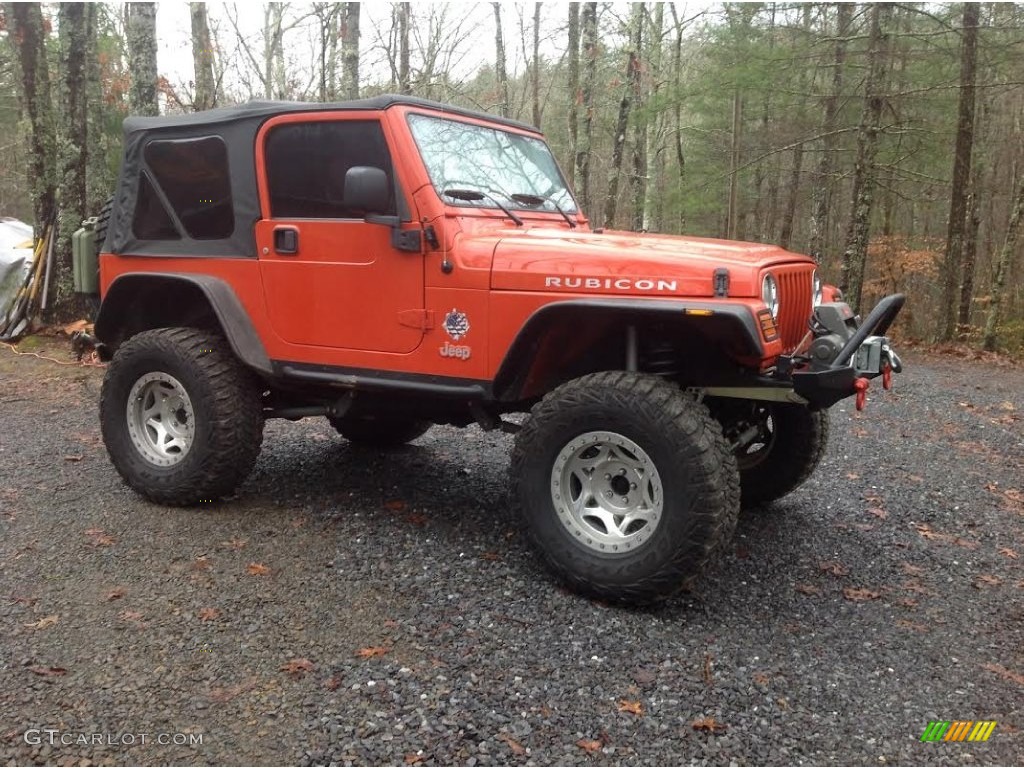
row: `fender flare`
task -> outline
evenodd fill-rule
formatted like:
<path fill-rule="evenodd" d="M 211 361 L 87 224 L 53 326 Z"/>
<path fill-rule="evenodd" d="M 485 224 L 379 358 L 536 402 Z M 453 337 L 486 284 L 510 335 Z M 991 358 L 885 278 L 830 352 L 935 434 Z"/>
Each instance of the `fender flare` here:
<path fill-rule="evenodd" d="M 180 273 L 125 273 L 116 278 L 105 293 L 95 324 L 95 332 L 100 341 L 107 343 L 118 341 L 126 325 L 125 314 L 142 289 L 150 289 L 160 284 L 185 285 L 199 290 L 212 310 L 236 357 L 246 365 L 266 376 L 273 376 L 273 368 L 262 342 L 251 322 L 248 314 L 230 285 L 223 280 L 207 275 Z"/>
<path fill-rule="evenodd" d="M 494 379 L 493 391 L 499 400 L 514 401 L 520 396 L 533 358 L 544 336 L 552 325 L 561 321 L 578 322 L 579 316 L 590 313 L 615 316 L 624 322 L 649 318 L 676 323 L 680 328 L 693 327 L 700 329 L 728 327 L 730 335 L 738 341 L 738 351 L 747 356 L 759 358 L 763 356 L 764 346 L 756 319 L 746 305 L 681 300 L 609 299 L 594 298 L 553 302 L 537 309 L 527 320 L 509 348 Z M 712 312 L 709 316 L 688 316 L 684 313 L 688 309 Z"/>

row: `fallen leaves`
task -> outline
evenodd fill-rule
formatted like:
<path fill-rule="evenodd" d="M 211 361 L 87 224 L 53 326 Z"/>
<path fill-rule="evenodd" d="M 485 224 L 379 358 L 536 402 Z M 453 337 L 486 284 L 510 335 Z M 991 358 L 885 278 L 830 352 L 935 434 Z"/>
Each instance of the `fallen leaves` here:
<path fill-rule="evenodd" d="M 64 676 L 68 670 L 62 667 L 50 666 L 31 666 L 29 671 L 37 675 L 46 677 L 53 676 Z"/>
<path fill-rule="evenodd" d="M 395 512 L 399 512 L 404 511 L 407 507 L 406 501 L 396 499 L 385 502 L 383 506 L 386 509 Z"/>
<path fill-rule="evenodd" d="M 247 567 L 247 572 L 253 576 L 262 576 L 270 573 L 270 568 L 262 563 L 252 562 Z"/>
<path fill-rule="evenodd" d="M 238 538 L 233 538 L 220 543 L 222 546 L 228 549 L 236 550 L 240 550 L 245 548 L 247 544 L 247 540 Z"/>
<path fill-rule="evenodd" d="M 706 685 L 709 686 L 713 685 L 713 659 L 710 653 L 705 653 L 702 672 L 703 679 Z"/>
<path fill-rule="evenodd" d="M 85 531 L 85 535 L 90 538 L 90 543 L 94 546 L 110 546 L 115 543 L 115 539 L 100 528 L 90 528 Z"/>
<path fill-rule="evenodd" d="M 721 733 L 726 731 L 728 727 L 727 725 L 718 721 L 712 717 L 700 718 L 694 721 L 691 725 L 694 730 L 710 733 Z"/>
<path fill-rule="evenodd" d="M 855 602 L 865 602 L 877 599 L 881 597 L 881 593 L 865 588 L 857 588 L 847 587 L 842 590 L 843 598 Z"/>
<path fill-rule="evenodd" d="M 993 575 L 983 574 L 978 576 L 974 583 L 974 586 L 979 589 L 983 587 L 999 586 L 1003 583 L 1002 579 Z"/>
<path fill-rule="evenodd" d="M 30 629 L 38 630 L 47 629 L 57 624 L 60 616 L 55 614 L 44 617 L 35 622 L 25 623 L 23 626 Z"/>
<path fill-rule="evenodd" d="M 795 590 L 805 595 L 813 596 L 821 594 L 821 589 L 815 585 L 805 584 L 798 584 L 795 586 Z"/>
<path fill-rule="evenodd" d="M 982 668 L 996 674 L 1001 678 L 1018 684 L 1024 686 L 1024 675 L 1013 671 L 1006 668 L 1001 665 L 992 663 L 985 663 Z"/>
<path fill-rule="evenodd" d="M 329 691 L 336 691 L 340 687 L 342 682 L 340 678 L 336 676 L 332 676 L 325 681 L 324 682 L 323 687 Z"/>
<path fill-rule="evenodd" d="M 249 680 L 231 686 L 212 689 L 209 694 L 210 700 L 216 703 L 227 703 L 239 695 L 248 691 L 256 687 L 257 681 L 256 677 Z"/>
<path fill-rule="evenodd" d="M 619 712 L 628 713 L 639 717 L 644 715 L 642 703 L 638 701 L 626 700 L 620 700 L 618 703 L 617 708 Z"/>
<path fill-rule="evenodd" d="M 920 633 L 924 633 L 928 631 L 927 626 L 904 619 L 899 619 L 896 623 L 899 627 Z"/>
<path fill-rule="evenodd" d="M 300 677 L 313 670 L 314 664 L 309 659 L 303 658 L 291 660 L 280 667 L 280 671 L 283 671 L 295 677 Z"/>
<path fill-rule="evenodd" d="M 142 620 L 144 616 L 141 612 L 133 610 L 123 610 L 119 615 L 120 618 L 127 621 L 135 621 L 137 622 Z"/>
<path fill-rule="evenodd" d="M 221 616 L 221 612 L 219 609 L 211 607 L 204 607 L 198 611 L 198 618 L 202 621 L 213 621 L 217 619 Z"/>
<path fill-rule="evenodd" d="M 483 560 L 495 562 L 502 560 L 501 555 L 496 552 L 490 551 L 481 553 L 480 558 Z"/>
<path fill-rule="evenodd" d="M 78 462 L 85 458 L 81 455 L 65 455 L 62 457 L 65 461 L 72 462 Z"/>
<path fill-rule="evenodd" d="M 837 561 L 824 561 L 819 563 L 819 570 L 826 573 L 839 577 L 846 576 L 849 572 L 847 568 Z"/>
<path fill-rule="evenodd" d="M 879 507 L 871 507 L 867 509 L 867 513 L 879 519 L 886 519 L 888 516 L 888 512 L 883 509 Z"/>
<path fill-rule="evenodd" d="M 1016 559 L 1019 557 L 1018 553 L 1014 550 L 1008 547 L 1001 547 L 996 551 L 1001 555 L 1010 559 Z"/>
<path fill-rule="evenodd" d="M 921 567 L 910 564 L 911 563 L 904 562 L 901 566 L 904 573 L 911 576 L 919 576 L 925 574 L 925 569 Z"/>
<path fill-rule="evenodd" d="M 604 745 L 603 741 L 596 740 L 581 739 L 574 743 L 578 747 L 591 754 L 601 751 Z"/>
<path fill-rule="evenodd" d="M 929 525 L 922 523 L 914 523 L 913 527 L 921 536 L 927 540 L 958 546 L 971 550 L 977 549 L 979 545 L 977 542 L 965 539 L 961 537 L 933 530 Z"/>
<path fill-rule="evenodd" d="M 416 765 L 422 762 L 424 758 L 421 754 L 417 753 L 407 753 L 404 757 L 404 761 L 406 765 Z"/>
<path fill-rule="evenodd" d="M 369 646 L 357 650 L 355 655 L 359 658 L 365 659 L 382 657 L 388 652 L 388 648 L 380 646 Z"/>
<path fill-rule="evenodd" d="M 770 679 L 768 675 L 764 673 L 759 672 L 754 674 L 752 678 L 754 683 L 760 685 L 767 685 Z"/>
<path fill-rule="evenodd" d="M 503 733 L 498 735 L 498 738 L 505 742 L 513 753 L 518 756 L 522 756 L 526 754 L 526 750 L 521 743 L 508 734 Z"/>
<path fill-rule="evenodd" d="M 211 560 L 205 555 L 196 558 L 190 565 L 191 570 L 197 572 L 207 571 L 211 566 Z"/>
<path fill-rule="evenodd" d="M 127 593 L 127 589 L 124 587 L 117 587 L 106 592 L 105 601 L 111 602 L 123 598 Z"/>

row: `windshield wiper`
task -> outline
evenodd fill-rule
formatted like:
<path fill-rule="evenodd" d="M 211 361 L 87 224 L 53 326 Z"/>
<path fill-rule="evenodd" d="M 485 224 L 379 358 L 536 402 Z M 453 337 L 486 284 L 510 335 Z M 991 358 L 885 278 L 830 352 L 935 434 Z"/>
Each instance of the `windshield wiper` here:
<path fill-rule="evenodd" d="M 526 205 L 535 206 L 539 206 L 546 202 L 551 204 L 559 214 L 563 217 L 570 227 L 574 229 L 577 225 L 566 212 L 551 199 L 537 194 L 519 193 L 514 193 L 509 197 L 515 201 Z"/>
<path fill-rule="evenodd" d="M 443 190 L 442 195 L 458 200 L 467 201 L 477 201 L 487 199 L 492 202 L 506 214 L 509 218 L 515 222 L 516 226 L 523 226 L 523 220 L 495 198 L 491 194 L 476 190 L 454 188 Z"/>

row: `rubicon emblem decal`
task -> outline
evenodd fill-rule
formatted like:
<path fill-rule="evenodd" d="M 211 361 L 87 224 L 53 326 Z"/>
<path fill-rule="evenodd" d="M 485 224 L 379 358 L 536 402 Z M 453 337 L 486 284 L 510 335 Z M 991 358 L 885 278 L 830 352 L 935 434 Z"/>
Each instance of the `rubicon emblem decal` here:
<path fill-rule="evenodd" d="M 454 308 L 446 314 L 443 326 L 447 333 L 454 341 L 458 341 L 469 333 L 470 327 L 469 321 L 467 315 Z"/>

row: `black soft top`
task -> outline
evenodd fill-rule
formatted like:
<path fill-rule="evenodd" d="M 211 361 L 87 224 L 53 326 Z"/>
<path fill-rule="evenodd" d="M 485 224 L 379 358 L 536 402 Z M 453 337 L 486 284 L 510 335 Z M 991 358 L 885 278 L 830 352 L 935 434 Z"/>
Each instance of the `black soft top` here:
<path fill-rule="evenodd" d="M 379 111 L 397 105 L 418 107 L 445 114 L 480 119 L 539 134 L 536 128 L 528 124 L 478 111 L 409 96 L 388 94 L 364 99 L 331 103 L 276 101 L 251 101 L 240 105 L 184 114 L 153 117 L 131 116 L 124 120 L 124 157 L 114 198 L 104 251 L 117 254 L 159 256 L 208 256 L 253 257 L 256 253 L 253 225 L 260 217 L 254 153 L 256 133 L 266 120 L 277 115 L 302 112 L 363 111 Z M 145 146 L 152 140 L 183 140 L 209 136 L 220 137 L 226 146 L 230 173 L 231 199 L 234 212 L 234 232 L 224 239 L 198 240 L 190 238 L 184 228 L 179 226 L 180 240 L 146 240 L 137 238 L 132 229 L 133 216 L 137 206 L 142 175 L 156 180 L 144 159 Z"/>

